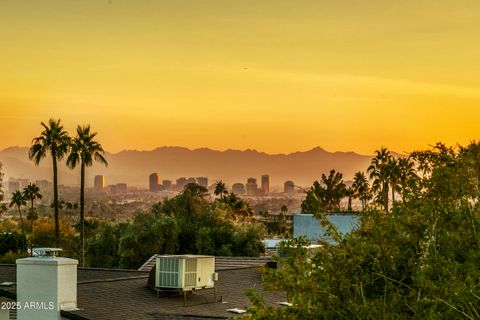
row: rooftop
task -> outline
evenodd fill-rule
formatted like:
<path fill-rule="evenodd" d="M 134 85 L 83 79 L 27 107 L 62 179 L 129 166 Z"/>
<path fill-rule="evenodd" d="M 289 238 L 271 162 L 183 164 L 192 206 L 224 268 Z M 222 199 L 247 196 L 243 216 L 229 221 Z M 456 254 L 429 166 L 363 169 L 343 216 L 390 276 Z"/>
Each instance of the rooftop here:
<path fill-rule="evenodd" d="M 245 294 L 246 289 L 255 287 L 265 298 L 266 302 L 276 305 L 280 302 L 286 301 L 286 295 L 280 292 L 265 292 L 262 285 L 261 274 L 258 265 L 264 265 L 265 262 L 261 263 L 262 259 L 248 258 L 231 258 L 217 257 L 216 269 L 219 274 L 219 280 L 216 284 L 217 299 L 222 301 L 215 301 L 213 290 L 200 290 L 188 295 L 186 307 L 183 303 L 183 297 L 179 294 L 161 294 L 158 298 L 155 292 L 146 287 L 150 267 L 144 265 L 142 270 L 128 270 L 85 268 L 78 268 L 77 302 L 80 310 L 66 312 L 62 310 L 62 317 L 69 319 L 100 319 L 104 320 L 113 319 L 188 319 L 192 320 L 201 319 L 223 319 L 236 316 L 226 310 L 233 308 L 244 308 L 250 303 Z M 0 284 L 4 282 L 16 282 L 16 265 L 0 265 Z M 0 286 L 0 295 L 14 300 L 16 291 L 15 286 Z M 153 256 L 150 260 L 155 260 Z"/>

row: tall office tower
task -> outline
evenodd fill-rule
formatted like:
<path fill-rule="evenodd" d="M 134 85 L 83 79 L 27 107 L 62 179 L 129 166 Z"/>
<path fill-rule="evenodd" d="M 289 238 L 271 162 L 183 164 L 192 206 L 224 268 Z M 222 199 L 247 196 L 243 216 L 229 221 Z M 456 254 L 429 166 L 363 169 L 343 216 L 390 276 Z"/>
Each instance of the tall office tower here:
<path fill-rule="evenodd" d="M 247 181 L 246 188 L 246 192 L 248 196 L 253 196 L 257 195 L 258 187 L 257 183 L 255 178 L 248 178 Z"/>
<path fill-rule="evenodd" d="M 237 195 L 244 195 L 245 193 L 245 187 L 243 183 L 234 183 L 232 187 L 232 193 L 236 194 Z"/>
<path fill-rule="evenodd" d="M 183 191 L 184 188 L 187 183 L 187 179 L 185 177 L 181 177 L 176 180 L 176 187 L 177 191 Z"/>
<path fill-rule="evenodd" d="M 197 184 L 206 188 L 208 188 L 208 178 L 206 177 L 198 177 L 197 176 L 196 181 Z"/>
<path fill-rule="evenodd" d="M 192 184 L 190 183 L 196 184 L 197 182 L 195 178 L 191 177 L 187 179 L 187 184 Z"/>
<path fill-rule="evenodd" d="M 162 182 L 163 190 L 167 191 L 171 191 L 172 187 L 172 181 L 170 180 L 163 180 Z"/>
<path fill-rule="evenodd" d="M 269 189 L 270 179 L 269 175 L 266 174 L 261 176 L 261 187 L 263 195 L 268 195 L 269 193 Z"/>
<path fill-rule="evenodd" d="M 105 177 L 102 175 L 96 175 L 94 178 L 94 191 L 99 193 L 104 191 L 105 185 Z"/>
<path fill-rule="evenodd" d="M 160 179 L 160 178 L 157 173 L 151 173 L 149 177 L 149 191 L 151 192 L 155 192 L 159 191 L 160 187 L 159 189 L 160 183 L 159 185 Z"/>
<path fill-rule="evenodd" d="M 289 195 L 293 195 L 295 192 L 295 186 L 293 182 L 291 181 L 286 181 L 284 184 L 284 193 L 288 194 Z"/>

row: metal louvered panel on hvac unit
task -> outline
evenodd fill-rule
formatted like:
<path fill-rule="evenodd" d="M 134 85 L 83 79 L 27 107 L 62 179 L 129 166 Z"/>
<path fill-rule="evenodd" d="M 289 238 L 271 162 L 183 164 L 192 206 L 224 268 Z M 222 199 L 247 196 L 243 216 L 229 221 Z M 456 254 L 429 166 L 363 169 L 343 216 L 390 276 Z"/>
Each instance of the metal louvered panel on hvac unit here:
<path fill-rule="evenodd" d="M 161 259 L 157 260 L 157 266 L 159 278 L 159 282 L 155 285 L 159 287 L 170 288 L 178 288 L 181 284 L 182 280 L 180 276 L 181 275 L 180 268 L 180 262 L 178 258 L 173 258 L 171 259 Z"/>
<path fill-rule="evenodd" d="M 188 258 L 186 259 L 185 260 L 185 286 L 188 287 L 194 287 L 196 286 L 197 278 L 197 259 L 193 258 Z"/>
<path fill-rule="evenodd" d="M 214 272 L 215 264 L 215 257 L 211 256 L 189 255 L 160 255 L 156 257 L 155 287 L 158 289 L 180 289 L 184 291 L 188 291 L 206 288 L 214 288 L 214 282 L 218 280 L 218 274 Z"/>

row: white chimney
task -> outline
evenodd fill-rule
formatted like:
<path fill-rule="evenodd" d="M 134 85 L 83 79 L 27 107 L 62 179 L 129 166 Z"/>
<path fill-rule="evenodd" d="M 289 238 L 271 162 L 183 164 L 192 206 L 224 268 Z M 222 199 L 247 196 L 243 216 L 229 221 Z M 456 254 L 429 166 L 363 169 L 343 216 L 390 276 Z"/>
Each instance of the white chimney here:
<path fill-rule="evenodd" d="M 77 306 L 77 268 L 78 260 L 58 257 L 52 256 L 42 256 L 19 259 L 16 261 L 17 267 L 17 320 L 61 320 L 60 310 L 74 310 Z M 56 252 L 46 249 L 42 253 Z"/>

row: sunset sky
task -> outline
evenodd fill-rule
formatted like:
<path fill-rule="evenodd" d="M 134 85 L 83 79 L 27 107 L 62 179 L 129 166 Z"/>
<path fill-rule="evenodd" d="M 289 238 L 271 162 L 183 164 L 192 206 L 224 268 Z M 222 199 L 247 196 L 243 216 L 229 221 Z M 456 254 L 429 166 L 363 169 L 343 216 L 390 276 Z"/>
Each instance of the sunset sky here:
<path fill-rule="evenodd" d="M 369 154 L 382 145 L 400 152 L 423 148 L 440 140 L 450 144 L 461 143 L 480 138 L 480 0 L 450 0 L 237 0 L 84 0 L 0 1 L 0 148 L 16 145 L 26 146 L 40 131 L 40 121 L 61 117 L 68 130 L 73 132 L 75 125 L 89 123 L 96 130 L 105 149 L 114 152 L 124 149 L 150 149 L 165 145 L 177 145 L 191 148 L 208 147 L 219 150 L 252 148 L 271 153 L 284 153 L 321 146 L 330 151 L 352 151 Z"/>

